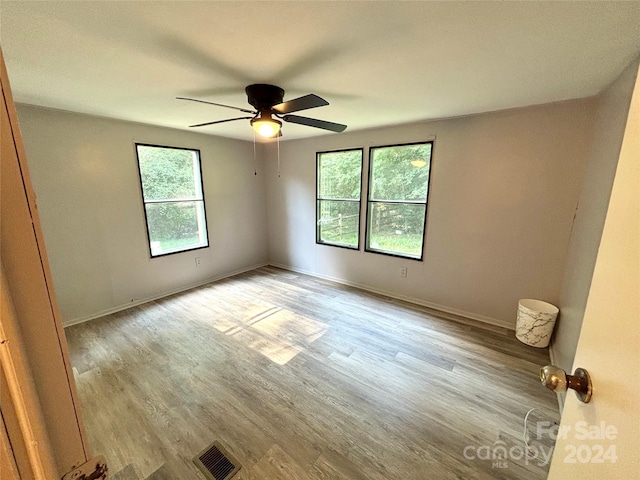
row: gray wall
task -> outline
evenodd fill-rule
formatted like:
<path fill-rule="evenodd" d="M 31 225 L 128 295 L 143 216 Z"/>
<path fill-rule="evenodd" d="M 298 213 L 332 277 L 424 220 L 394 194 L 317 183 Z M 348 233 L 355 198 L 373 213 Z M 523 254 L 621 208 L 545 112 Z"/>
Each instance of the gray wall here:
<path fill-rule="evenodd" d="M 514 326 L 518 299 L 532 297 L 558 304 L 572 224 L 581 188 L 592 123 L 594 99 L 586 99 L 431 122 L 281 142 L 281 174 L 278 178 L 275 144 L 265 146 L 268 217 L 269 258 L 272 263 L 352 284 L 472 318 L 510 327 Z M 315 155 L 316 151 L 420 141 L 435 138 L 424 262 L 420 262 L 315 244 Z M 399 277 L 400 266 L 408 267 L 408 278 Z M 363 231 L 365 207 L 363 203 L 362 213 Z M 365 173 L 368 167 L 365 149 Z"/>
<path fill-rule="evenodd" d="M 551 349 L 552 360 L 566 371 L 572 371 L 572 365 L 581 328 L 599 246 L 627 119 L 629 107 L 638 70 L 637 58 L 611 86 L 598 96 L 595 114 L 595 125 L 590 149 L 588 153 L 584 180 L 571 238 L 566 270 L 560 297 L 561 314 L 557 326 Z"/>
<path fill-rule="evenodd" d="M 559 304 L 562 312 L 553 348 L 559 364 L 569 369 L 576 343 L 615 165 L 600 158 L 612 158 L 620 143 L 631 82 L 629 71 L 600 97 L 451 119 L 281 142 L 281 176 L 277 174 L 276 146 L 272 143 L 258 147 L 259 176 L 254 176 L 253 146 L 248 142 L 19 105 L 19 114 L 62 315 L 67 325 L 268 262 L 277 264 L 503 326 L 513 327 L 517 300 L 527 296 Z M 435 139 L 424 263 L 315 244 L 315 151 L 365 146 L 365 166 L 368 146 Z M 210 241 L 208 249 L 149 260 L 133 142 L 143 142 L 201 149 Z M 408 267 L 408 278 L 399 277 L 400 266 Z M 194 257 L 202 257 L 202 267 L 195 268 Z M 579 197 L 580 204 L 571 235 Z M 593 136 L 593 118 L 598 123 Z"/>
<path fill-rule="evenodd" d="M 267 262 L 264 172 L 254 177 L 255 162 L 251 143 L 200 134 L 20 105 L 18 112 L 34 188 L 38 197 L 39 212 L 63 321 L 66 325 L 91 318 Z M 200 149 L 210 248 L 150 259 L 135 151 L 134 142 L 186 147 Z M 201 257 L 201 267 L 195 267 L 195 257 Z"/>

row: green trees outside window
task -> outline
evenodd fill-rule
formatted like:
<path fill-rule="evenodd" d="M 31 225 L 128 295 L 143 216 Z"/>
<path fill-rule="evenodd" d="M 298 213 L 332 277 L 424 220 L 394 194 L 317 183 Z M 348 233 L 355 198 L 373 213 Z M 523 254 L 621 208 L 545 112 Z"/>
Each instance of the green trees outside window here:
<path fill-rule="evenodd" d="M 136 144 L 138 162 L 146 220 L 150 252 L 153 257 L 199 248 L 208 247 L 208 241 L 200 162 L 200 151 L 192 149 Z"/>
<path fill-rule="evenodd" d="M 361 148 L 352 150 L 317 153 L 317 194 L 316 239 L 317 243 L 334 245 L 348 248 L 359 249 L 361 178 L 363 152 Z"/>
<path fill-rule="evenodd" d="M 369 182 L 367 210 L 367 231 L 365 247 L 366 251 L 402 256 L 415 259 L 422 259 L 432 149 L 433 142 L 416 144 L 378 147 L 370 148 Z"/>

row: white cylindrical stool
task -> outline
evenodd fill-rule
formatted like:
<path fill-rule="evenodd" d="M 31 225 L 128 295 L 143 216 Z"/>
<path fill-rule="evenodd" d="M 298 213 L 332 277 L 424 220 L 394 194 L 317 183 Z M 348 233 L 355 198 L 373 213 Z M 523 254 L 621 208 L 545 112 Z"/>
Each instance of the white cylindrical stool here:
<path fill-rule="evenodd" d="M 516 329 L 516 338 L 522 342 L 528 345 L 539 348 L 544 348 L 548 346 L 551 338 L 559 310 L 556 306 L 539 300 L 529 299 L 520 299 L 518 307 Z"/>

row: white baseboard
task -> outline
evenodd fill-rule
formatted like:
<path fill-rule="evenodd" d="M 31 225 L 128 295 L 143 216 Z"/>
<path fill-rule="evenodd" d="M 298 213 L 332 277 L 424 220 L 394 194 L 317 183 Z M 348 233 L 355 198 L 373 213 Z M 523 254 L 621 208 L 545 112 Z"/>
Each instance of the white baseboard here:
<path fill-rule="evenodd" d="M 441 305 L 415 298 L 398 294 L 397 293 L 375 288 L 368 285 L 358 283 L 339 278 L 321 274 L 278 263 L 269 262 L 269 265 L 279 268 L 323 279 L 331 281 L 363 290 L 393 298 L 429 308 L 436 311 L 470 320 L 504 328 L 515 331 L 515 325 L 508 322 L 446 306 Z"/>
<path fill-rule="evenodd" d="M 504 321 L 423 300 L 372 287 L 367 285 L 309 271 L 286 265 L 273 262 L 265 262 L 207 279 L 207 280 L 161 293 L 97 312 L 93 314 L 63 322 L 63 327 L 68 327 L 98 318 L 171 295 L 185 291 L 268 265 L 283 269 L 331 281 L 381 295 L 415 304 L 443 313 L 473 321 L 508 329 L 515 330 L 514 325 Z"/>
<path fill-rule="evenodd" d="M 68 327 L 118 312 L 136 306 L 152 301 L 192 289 L 210 283 L 214 282 L 252 270 L 269 265 L 269 262 L 257 264 L 231 272 L 221 275 L 193 284 L 140 299 L 95 313 L 87 316 L 77 318 L 63 323 L 63 327 Z"/>

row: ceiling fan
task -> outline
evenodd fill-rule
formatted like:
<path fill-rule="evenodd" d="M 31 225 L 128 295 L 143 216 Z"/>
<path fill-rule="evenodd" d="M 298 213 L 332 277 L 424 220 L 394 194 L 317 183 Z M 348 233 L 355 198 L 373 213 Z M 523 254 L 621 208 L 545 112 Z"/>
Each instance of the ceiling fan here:
<path fill-rule="evenodd" d="M 249 103 L 256 110 L 251 110 L 192 98 L 176 97 L 178 99 L 204 103 L 236 110 L 253 115 L 191 125 L 189 127 L 199 127 L 246 119 L 250 119 L 250 123 L 254 130 L 262 136 L 270 138 L 283 135 L 280 131 L 282 125 L 281 121 L 313 127 L 335 132 L 341 132 L 347 129 L 346 125 L 291 114 L 291 113 L 313 108 L 324 106 L 329 104 L 326 100 L 314 94 L 310 94 L 287 101 L 283 101 L 285 91 L 281 87 L 267 84 L 252 84 L 245 88 Z"/>

